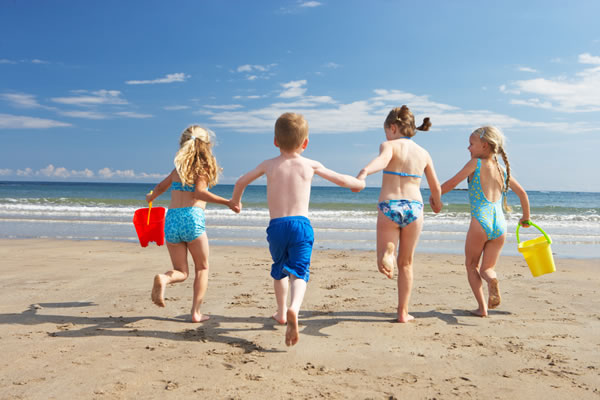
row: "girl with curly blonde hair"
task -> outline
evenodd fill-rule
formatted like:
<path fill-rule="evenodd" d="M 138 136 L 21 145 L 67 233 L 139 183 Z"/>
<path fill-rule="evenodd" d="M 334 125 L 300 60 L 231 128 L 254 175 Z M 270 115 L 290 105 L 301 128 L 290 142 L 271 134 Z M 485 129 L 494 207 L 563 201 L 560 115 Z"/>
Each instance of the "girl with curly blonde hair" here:
<path fill-rule="evenodd" d="M 198 125 L 191 125 L 180 136 L 180 147 L 174 159 L 175 169 L 146 196 L 146 200 L 150 202 L 171 188 L 171 199 L 165 222 L 165 238 L 173 267 L 170 271 L 155 276 L 151 297 L 156 306 L 165 307 L 164 292 L 167 284 L 185 281 L 189 274 L 187 258 L 188 250 L 193 258 L 195 269 L 195 275 L 191 316 L 193 322 L 201 322 L 210 318 L 199 311 L 207 289 L 209 268 L 208 258 L 209 254 L 209 246 L 205 228 L 204 210 L 207 202 L 225 205 L 237 213 L 241 210 L 229 200 L 211 193 L 208 189 L 216 184 L 221 170 L 212 152 L 215 134 L 211 131 Z"/>

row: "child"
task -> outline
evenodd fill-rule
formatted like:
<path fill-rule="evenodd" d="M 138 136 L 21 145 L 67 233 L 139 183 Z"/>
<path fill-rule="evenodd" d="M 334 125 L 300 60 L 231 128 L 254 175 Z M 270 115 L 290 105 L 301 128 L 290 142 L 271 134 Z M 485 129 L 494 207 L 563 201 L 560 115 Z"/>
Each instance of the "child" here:
<path fill-rule="evenodd" d="M 266 232 L 273 263 L 270 273 L 274 280 L 274 288 L 277 306 L 277 311 L 272 317 L 280 324 L 287 324 L 285 342 L 287 346 L 295 345 L 299 341 L 298 316 L 309 278 L 309 269 L 314 238 L 312 228 L 308 216 L 311 182 L 315 174 L 340 186 L 350 188 L 358 191 L 364 189 L 364 182 L 348 175 L 342 175 L 326 168 L 321 163 L 300 156 L 308 144 L 308 124 L 302 115 L 291 113 L 284 113 L 276 120 L 274 144 L 281 151 L 278 157 L 264 161 L 253 170 L 240 177 L 236 183 L 232 197 L 233 204 L 241 209 L 241 197 L 247 185 L 261 176 L 266 174 L 267 182 L 267 201 L 271 220 Z M 291 299 L 289 307 L 286 307 L 288 288 L 290 288 Z"/>
<path fill-rule="evenodd" d="M 403 106 L 390 111 L 384 123 L 384 129 L 387 140 L 381 144 L 379 155 L 360 171 L 357 179 L 364 179 L 369 175 L 383 170 L 382 184 L 378 202 L 377 235 L 377 263 L 379 271 L 392 280 L 394 272 L 394 256 L 396 245 L 398 245 L 397 261 L 398 271 L 398 297 L 397 320 L 404 323 L 415 319 L 407 311 L 411 293 L 413 278 L 412 270 L 414 253 L 423 224 L 423 203 L 420 187 L 422 175 L 425 174 L 431 192 L 430 205 L 434 212 L 439 212 L 442 208 L 440 187 L 431 157 L 426 150 L 411 140 L 418 130 L 427 131 L 431 125 L 429 118 L 425 118 L 422 125 L 417 128 L 414 121 L 414 116 L 407 106 Z"/>
<path fill-rule="evenodd" d="M 188 276 L 188 268 L 187 251 L 191 253 L 195 267 L 195 275 L 191 313 L 192 322 L 202 322 L 210 318 L 199 311 L 207 288 L 209 268 L 208 260 L 209 246 L 205 228 L 204 208 L 207 202 L 229 206 L 235 213 L 240 211 L 231 201 L 211 193 L 206 188 L 216 185 L 220 169 L 211 150 L 213 143 L 214 132 L 193 124 L 183 132 L 180 138 L 180 148 L 175 157 L 175 169 L 146 196 L 146 201 L 151 202 L 172 186 L 171 199 L 165 222 L 165 236 L 169 253 L 173 266 L 172 270 L 155 276 L 151 297 L 156 306 L 165 307 L 164 292 L 167 284 L 185 281 Z"/>
<path fill-rule="evenodd" d="M 500 305 L 501 299 L 497 276 L 494 270 L 506 238 L 506 222 L 502 208 L 510 212 L 505 198 L 509 188 L 519 197 L 523 214 L 519 222 L 522 227 L 529 227 L 530 210 L 528 197 L 525 191 L 511 174 L 510 165 L 504 147 L 504 136 L 500 130 L 492 126 L 485 126 L 475 130 L 470 136 L 468 149 L 471 154 L 471 159 L 457 174 L 442 185 L 442 195 L 448 192 L 468 177 L 470 205 L 472 218 L 466 238 L 465 249 L 465 261 L 469 283 L 478 303 L 478 309 L 471 312 L 475 315 L 482 317 L 488 316 L 488 308 L 493 309 Z M 482 279 L 487 282 L 489 298 L 486 305 L 482 285 Z M 499 164 L 496 154 L 500 154 L 506 167 L 506 172 Z"/>

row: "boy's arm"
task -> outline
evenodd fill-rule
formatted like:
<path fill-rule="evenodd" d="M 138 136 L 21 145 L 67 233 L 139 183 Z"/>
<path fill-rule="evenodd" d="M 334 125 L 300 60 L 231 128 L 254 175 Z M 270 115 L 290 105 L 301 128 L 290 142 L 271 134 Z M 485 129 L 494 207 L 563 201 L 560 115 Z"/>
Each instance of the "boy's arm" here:
<path fill-rule="evenodd" d="M 193 194 L 194 199 L 204 201 L 208 203 L 212 203 L 224 205 L 229 207 L 233 212 L 240 213 L 240 208 L 235 206 L 230 199 L 224 198 L 213 193 L 208 190 L 208 183 L 205 177 L 199 176 L 195 183 L 195 190 Z"/>
<path fill-rule="evenodd" d="M 146 201 L 151 202 L 165 192 L 170 187 L 172 182 L 173 176 L 176 172 L 174 168 L 171 173 L 159 183 L 154 187 L 151 193 L 146 194 Z"/>
<path fill-rule="evenodd" d="M 363 180 L 369 175 L 370 175 L 384 169 L 389 163 L 393 155 L 392 147 L 389 143 L 385 142 L 380 145 L 380 151 L 379 155 L 370 162 L 360 171 L 357 177 L 358 179 Z"/>
<path fill-rule="evenodd" d="M 477 164 L 477 159 L 471 159 L 456 175 L 445 182 L 441 186 L 441 193 L 442 195 L 450 191 L 455 188 L 458 184 L 467 178 L 470 174 L 474 172 Z"/>
<path fill-rule="evenodd" d="M 424 171 L 429 187 L 431 194 L 429 199 L 431 208 L 435 213 L 439 213 L 441 211 L 443 204 L 441 200 L 441 187 L 435 171 L 432 159 L 429 156 L 428 162 Z"/>
<path fill-rule="evenodd" d="M 359 191 L 365 188 L 365 184 L 364 179 L 358 179 L 353 177 L 349 175 L 343 174 L 338 173 L 325 167 L 319 162 L 313 160 L 313 167 L 315 174 L 339 186 L 351 189 L 355 191 Z"/>
<path fill-rule="evenodd" d="M 509 186 L 512 191 L 519 197 L 521 205 L 522 211 L 522 217 L 519 222 L 521 226 L 525 227 L 529 227 L 529 224 L 524 223 L 530 219 L 530 206 L 528 196 L 526 192 L 514 177 L 511 176 L 509 182 Z"/>
<path fill-rule="evenodd" d="M 242 176 L 236 181 L 233 192 L 231 200 L 233 205 L 239 207 L 241 210 L 241 199 L 244 191 L 247 186 L 252 182 L 260 177 L 266 173 L 266 160 L 260 164 L 254 169 L 248 172 Z"/>

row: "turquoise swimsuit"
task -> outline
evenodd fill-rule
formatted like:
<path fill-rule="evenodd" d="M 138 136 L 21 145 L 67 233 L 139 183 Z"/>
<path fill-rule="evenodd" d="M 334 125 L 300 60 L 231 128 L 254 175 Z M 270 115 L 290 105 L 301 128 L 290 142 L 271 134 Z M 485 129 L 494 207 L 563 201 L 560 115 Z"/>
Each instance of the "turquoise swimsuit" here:
<path fill-rule="evenodd" d="M 165 220 L 165 239 L 170 243 L 190 242 L 201 236 L 205 231 L 205 219 L 204 210 L 200 207 L 184 207 L 180 208 L 172 208 L 168 210 Z M 195 185 L 188 185 L 184 186 L 181 182 L 172 182 L 172 190 L 191 192 L 195 191 Z"/>
<path fill-rule="evenodd" d="M 507 226 L 502 207 L 502 196 L 497 202 L 491 202 L 486 198 L 481 186 L 481 179 L 480 175 L 481 163 L 481 159 L 478 159 L 476 168 L 473 175 L 473 178 L 469 180 L 468 186 L 471 212 L 471 216 L 479 222 L 486 233 L 489 241 L 495 239 L 503 235 L 506 231 Z"/>

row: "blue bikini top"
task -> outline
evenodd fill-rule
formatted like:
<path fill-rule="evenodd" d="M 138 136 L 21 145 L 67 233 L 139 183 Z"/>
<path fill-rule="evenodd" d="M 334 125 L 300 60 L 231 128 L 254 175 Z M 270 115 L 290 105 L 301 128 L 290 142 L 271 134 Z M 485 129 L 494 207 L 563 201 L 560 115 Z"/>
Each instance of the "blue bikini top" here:
<path fill-rule="evenodd" d="M 173 181 L 172 184 L 172 190 L 182 191 L 189 192 L 194 192 L 195 190 L 195 184 L 191 185 L 187 185 L 183 186 L 181 182 Z"/>
<path fill-rule="evenodd" d="M 402 172 L 388 171 L 384 170 L 383 173 L 386 174 L 395 175 L 403 177 L 409 177 L 422 178 L 422 175 L 410 174 Z"/>
<path fill-rule="evenodd" d="M 420 175 L 410 174 L 403 172 L 388 171 L 384 170 L 383 173 L 386 174 L 395 175 L 403 177 L 409 177 L 422 178 L 422 176 Z M 405 139 L 409 140 L 413 139 L 411 137 L 403 136 L 398 139 Z"/>

